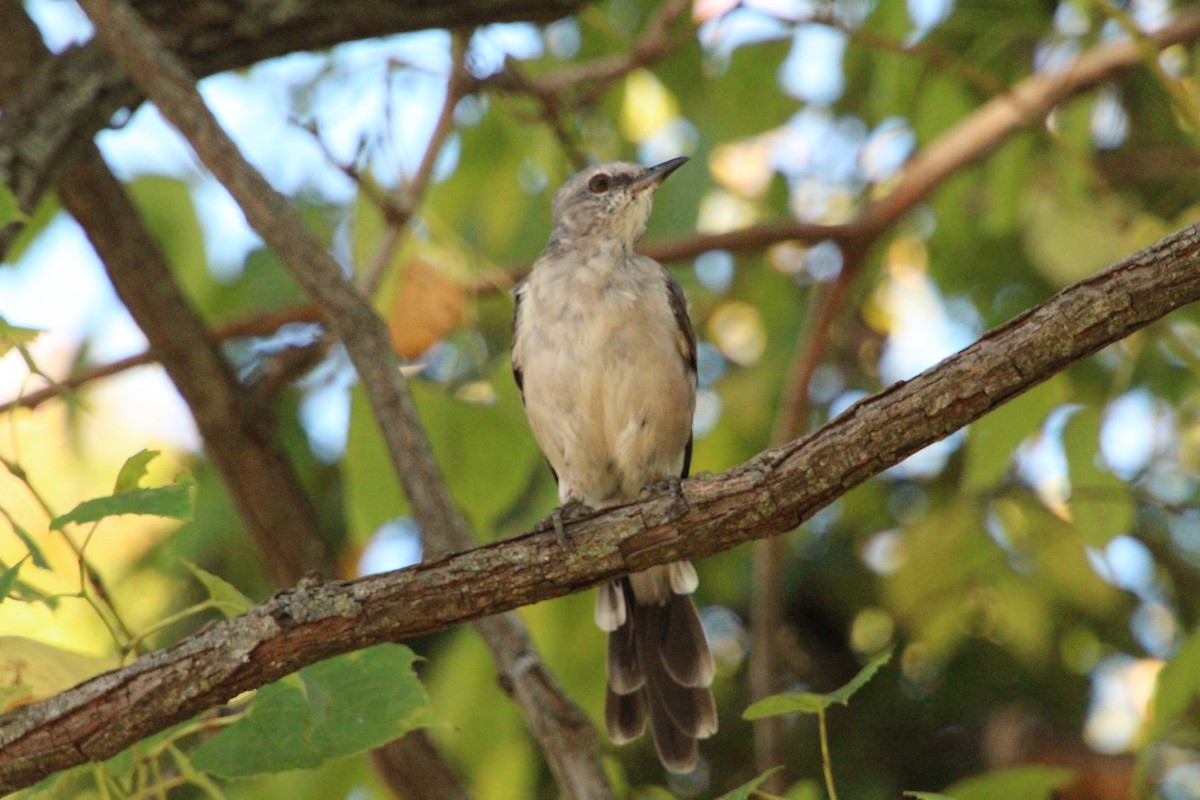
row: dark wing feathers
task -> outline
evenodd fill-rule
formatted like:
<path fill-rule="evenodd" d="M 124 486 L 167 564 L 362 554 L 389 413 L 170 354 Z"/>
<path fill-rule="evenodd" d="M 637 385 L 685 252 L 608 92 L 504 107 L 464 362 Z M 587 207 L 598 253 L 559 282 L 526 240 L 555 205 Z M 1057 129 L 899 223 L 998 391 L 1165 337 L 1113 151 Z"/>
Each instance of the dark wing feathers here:
<path fill-rule="evenodd" d="M 678 345 L 682 355 L 694 374 L 697 368 L 697 359 L 696 336 L 687 309 L 686 299 L 679 284 L 664 267 L 662 271 L 666 285 L 669 303 L 679 329 Z"/>
<path fill-rule="evenodd" d="M 523 370 L 518 356 L 517 339 L 521 324 L 521 306 L 524 284 L 524 281 L 516 286 L 513 292 L 514 300 L 514 308 L 512 334 L 512 368 L 515 381 L 524 404 L 525 400 L 523 388 Z"/>

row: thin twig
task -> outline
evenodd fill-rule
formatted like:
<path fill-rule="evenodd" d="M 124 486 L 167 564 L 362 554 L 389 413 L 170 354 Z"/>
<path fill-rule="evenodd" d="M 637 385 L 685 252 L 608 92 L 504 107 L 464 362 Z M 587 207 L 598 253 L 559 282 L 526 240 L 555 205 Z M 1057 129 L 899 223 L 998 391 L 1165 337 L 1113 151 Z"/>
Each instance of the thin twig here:
<path fill-rule="evenodd" d="M 1185 85 L 1168 74 L 1160 59 L 1160 48 L 1138 25 L 1131 15 L 1108 0 L 1090 0 L 1107 18 L 1116 22 L 1138 47 L 1144 65 L 1168 95 L 1181 118 L 1185 120 L 1192 136 L 1200 136 L 1200 105 L 1195 96 Z"/>
<path fill-rule="evenodd" d="M 825 707 L 819 707 L 817 712 L 823 773 L 829 800 L 838 800 L 832 772 L 832 765 L 826 725 L 826 711 Z"/>
<path fill-rule="evenodd" d="M 445 98 L 426 149 L 417 169 L 409 180 L 399 180 L 397 190 L 389 196 L 384 215 L 387 225 L 383 235 L 365 269 L 360 285 L 368 298 L 375 295 L 392 261 L 402 239 L 404 230 L 415 211 L 427 187 L 444 144 L 454 129 L 454 114 L 457 104 L 469 91 L 470 81 L 464 62 L 467 46 L 467 37 L 460 32 L 452 35 L 450 74 L 447 83 Z"/>
<path fill-rule="evenodd" d="M 36 391 L 22 394 L 14 399 L 0 404 L 0 414 L 19 408 L 34 409 L 47 401 L 62 396 L 66 391 L 74 390 L 94 381 L 115 375 L 136 367 L 157 363 L 152 351 L 148 350 L 102 365 L 89 368 Z M 320 321 L 320 315 L 316 308 L 310 305 L 269 311 L 219 326 L 212 331 L 214 340 L 221 341 L 247 337 L 266 337 L 276 334 L 285 324 Z"/>

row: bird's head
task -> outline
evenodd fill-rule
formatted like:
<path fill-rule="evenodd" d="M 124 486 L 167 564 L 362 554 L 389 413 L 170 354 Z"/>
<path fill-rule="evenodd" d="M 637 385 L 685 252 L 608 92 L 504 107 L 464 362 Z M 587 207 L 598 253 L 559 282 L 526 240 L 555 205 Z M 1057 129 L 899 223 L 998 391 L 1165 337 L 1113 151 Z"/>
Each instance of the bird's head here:
<path fill-rule="evenodd" d="M 651 210 L 653 194 L 663 180 L 687 161 L 687 157 L 679 157 L 650 167 L 624 162 L 609 162 L 592 166 L 574 175 L 556 193 L 553 204 L 555 228 L 571 238 L 595 237 L 615 239 L 630 246 L 644 231 Z"/>

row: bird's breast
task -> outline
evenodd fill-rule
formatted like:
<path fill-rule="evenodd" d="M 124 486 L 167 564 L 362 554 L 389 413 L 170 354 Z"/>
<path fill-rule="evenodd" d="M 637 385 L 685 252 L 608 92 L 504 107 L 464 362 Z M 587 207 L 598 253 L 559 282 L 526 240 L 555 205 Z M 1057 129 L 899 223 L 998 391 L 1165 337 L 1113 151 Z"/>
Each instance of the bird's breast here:
<path fill-rule="evenodd" d="M 690 432 L 695 393 L 694 381 L 676 345 L 676 325 L 660 275 L 640 285 L 634 280 L 595 281 L 586 279 L 530 281 L 522 298 L 522 348 L 520 356 L 524 372 L 526 409 L 535 435 L 558 477 L 564 499 L 579 499 L 595 507 L 633 498 L 642 486 L 678 474 Z"/>

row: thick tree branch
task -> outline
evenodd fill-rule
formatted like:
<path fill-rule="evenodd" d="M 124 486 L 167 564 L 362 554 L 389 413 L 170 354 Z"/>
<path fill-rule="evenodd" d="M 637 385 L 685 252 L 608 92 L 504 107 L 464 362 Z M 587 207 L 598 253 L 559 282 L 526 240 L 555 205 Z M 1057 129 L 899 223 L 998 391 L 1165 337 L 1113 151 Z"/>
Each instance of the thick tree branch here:
<path fill-rule="evenodd" d="M 435 553 L 468 548 L 474 543 L 468 527 L 455 505 L 437 465 L 391 348 L 385 325 L 373 312 L 366 297 L 348 280 L 335 260 L 308 234 L 294 209 L 247 163 L 204 104 L 191 77 L 181 63 L 165 49 L 124 0 L 83 0 L 81 5 L 96 26 L 98 36 L 169 121 L 185 136 L 200 158 L 237 201 L 249 221 L 318 306 L 331 330 L 342 340 L 362 382 L 396 472 L 409 499 L 428 550 Z M 479 629 L 539 741 L 564 794 L 569 798 L 601 800 L 613 796 L 601 764 L 596 733 L 580 710 L 566 697 L 538 658 L 523 623 L 513 615 L 479 622 Z"/>
<path fill-rule="evenodd" d="M 431 633 L 473 619 L 568 594 L 630 572 L 685 558 L 700 558 L 791 529 L 848 490 L 965 425 L 1070 365 L 1182 306 L 1200 299 L 1200 227 L 1192 226 L 1071 287 L 983 336 L 978 342 L 907 382 L 900 382 L 859 403 L 816 431 L 712 479 L 683 482 L 687 511 L 671 518 L 672 494 L 663 488 L 632 504 L 569 517 L 566 527 L 575 546 L 564 550 L 553 532 L 540 530 L 391 573 L 286 590 L 243 616 L 218 624 L 167 649 L 0 718 L 0 791 L 12 790 L 89 759 L 102 759 L 169 725 L 324 658 L 379 643 Z"/>

